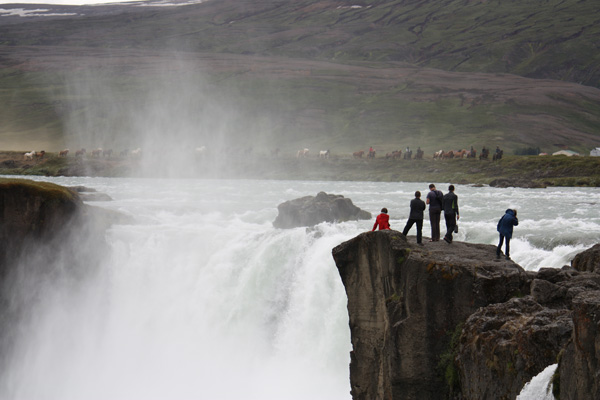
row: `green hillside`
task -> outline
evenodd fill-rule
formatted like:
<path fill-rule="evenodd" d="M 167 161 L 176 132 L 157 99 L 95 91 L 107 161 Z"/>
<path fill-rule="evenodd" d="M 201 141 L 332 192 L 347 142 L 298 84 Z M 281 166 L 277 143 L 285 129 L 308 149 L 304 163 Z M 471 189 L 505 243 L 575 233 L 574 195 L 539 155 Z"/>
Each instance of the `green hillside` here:
<path fill-rule="evenodd" d="M 180 7 L 121 7 L 103 15 L 12 21 L 0 28 L 0 148 L 17 149 L 79 147 L 149 148 L 164 154 L 202 145 L 239 152 L 252 148 L 275 149 L 290 153 L 304 147 L 350 152 L 372 146 L 381 152 L 420 145 L 428 154 L 436 150 L 500 145 L 509 153 L 533 146 L 548 152 L 566 147 L 586 153 L 600 144 L 600 52 L 600 26 L 594 1 L 361 1 L 348 4 L 330 1 L 212 0 L 199 4 Z"/>

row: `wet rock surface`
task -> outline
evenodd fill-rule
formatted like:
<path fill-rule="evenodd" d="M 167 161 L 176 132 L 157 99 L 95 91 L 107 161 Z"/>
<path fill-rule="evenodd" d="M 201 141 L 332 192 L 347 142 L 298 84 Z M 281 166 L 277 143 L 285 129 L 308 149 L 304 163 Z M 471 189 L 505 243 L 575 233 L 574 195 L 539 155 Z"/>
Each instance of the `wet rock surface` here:
<path fill-rule="evenodd" d="M 363 210 L 353 204 L 351 200 L 341 195 L 328 194 L 324 192 L 320 192 L 315 196 L 308 196 L 284 202 L 278 206 L 278 215 L 273 223 L 274 227 L 279 228 L 291 228 L 307 226 L 313 226 L 323 222 L 338 222 L 363 219 L 372 219 L 371 213 Z"/>
<path fill-rule="evenodd" d="M 596 244 L 591 248 L 583 252 L 576 255 L 572 262 L 572 267 L 580 271 L 600 272 L 600 244 Z"/>

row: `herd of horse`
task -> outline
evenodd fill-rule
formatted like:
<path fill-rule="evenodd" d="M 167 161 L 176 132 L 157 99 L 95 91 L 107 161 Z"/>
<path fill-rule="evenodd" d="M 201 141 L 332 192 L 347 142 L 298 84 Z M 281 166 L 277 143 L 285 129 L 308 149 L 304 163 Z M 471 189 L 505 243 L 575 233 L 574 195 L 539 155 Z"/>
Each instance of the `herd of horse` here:
<path fill-rule="evenodd" d="M 436 151 L 433 155 L 433 160 L 440 159 L 469 158 L 477 158 L 477 152 L 472 146 L 471 149 L 453 150 L 446 151 L 442 150 Z M 407 147 L 404 151 L 400 150 L 393 151 L 385 154 L 385 159 L 391 159 L 395 160 L 400 159 L 410 160 L 413 159 L 413 150 Z M 369 151 L 361 150 L 352 153 L 353 158 L 360 159 L 366 155 L 367 158 L 375 158 L 377 152 L 371 147 Z M 479 160 L 489 159 L 490 150 L 484 146 L 479 155 Z M 296 156 L 298 158 L 307 158 L 309 155 L 309 148 L 305 148 L 297 151 Z M 502 158 L 504 151 L 497 147 L 492 157 L 494 161 Z M 423 159 L 424 155 L 424 151 L 419 147 L 416 151 L 414 158 L 418 160 Z M 319 158 L 329 158 L 330 154 L 331 154 L 329 149 L 327 150 L 322 150 L 318 153 Z M 279 153 L 279 149 L 277 149 L 277 154 Z"/>
<path fill-rule="evenodd" d="M 37 152 L 34 150 L 33 150 L 30 152 L 24 153 L 24 160 L 26 160 L 43 159 L 46 153 L 44 150 Z"/>
<path fill-rule="evenodd" d="M 110 159 L 113 155 L 113 149 L 108 149 L 96 148 L 88 153 L 84 147 L 75 151 L 75 158 L 81 158 L 87 155 L 91 158 L 103 158 Z M 23 154 L 24 160 L 44 159 L 46 152 L 43 150 L 38 152 L 34 151 Z M 123 158 L 128 156 L 135 157 L 140 157 L 142 153 L 141 147 L 133 150 L 125 149 L 119 153 L 119 157 Z M 58 152 L 57 156 L 60 158 L 67 158 L 70 152 L 70 149 L 63 149 Z"/>
<path fill-rule="evenodd" d="M 446 151 L 442 150 L 436 151 L 433 155 L 433 159 L 476 158 L 477 154 L 476 150 L 471 147 L 471 149 L 453 150 Z M 75 151 L 75 157 L 80 158 L 85 156 L 98 159 L 103 158 L 108 159 L 112 158 L 114 153 L 112 149 L 107 149 L 97 148 L 89 152 L 84 147 Z M 409 160 L 413 159 L 413 151 L 407 147 L 404 151 L 400 150 L 393 151 L 385 154 L 385 159 L 391 159 L 396 160 L 400 159 Z M 142 148 L 137 148 L 133 150 L 125 149 L 118 154 L 120 158 L 132 157 L 134 158 L 141 157 L 142 153 Z M 376 151 L 371 147 L 368 151 L 360 150 L 352 153 L 353 158 L 361 159 L 366 155 L 367 158 L 374 159 L 376 155 Z M 43 159 L 46 153 L 44 150 L 35 152 L 37 151 L 33 151 L 22 154 L 25 160 Z M 308 158 L 310 153 L 309 148 L 304 148 L 297 151 L 296 158 Z M 318 158 L 330 159 L 331 151 L 328 149 L 318 151 Z M 479 156 L 479 160 L 488 159 L 491 151 L 484 146 Z M 493 161 L 501 159 L 503 155 L 503 151 L 497 147 L 492 157 Z M 414 159 L 419 160 L 424 158 L 424 151 L 419 147 L 416 151 Z M 58 152 L 58 158 L 67 158 L 71 149 L 64 149 Z M 205 145 L 194 149 L 195 153 L 199 155 L 204 154 L 207 150 Z M 271 151 L 271 155 L 277 157 L 280 151 L 277 147 L 277 150 Z"/>
<path fill-rule="evenodd" d="M 477 158 L 477 154 L 476 149 L 472 148 L 469 150 L 464 149 L 460 150 L 454 150 L 446 151 L 440 150 L 434 153 L 433 159 L 442 159 L 465 158 Z M 489 159 L 490 150 L 484 146 L 479 156 L 479 160 L 485 160 Z M 496 150 L 493 155 L 492 158 L 493 161 L 499 160 L 503 157 L 503 152 L 500 148 L 496 148 Z"/>
<path fill-rule="evenodd" d="M 395 150 L 390 153 L 386 153 L 385 159 L 394 159 L 392 160 L 402 159 L 409 160 L 413 158 L 413 152 L 410 148 L 406 148 L 404 152 L 401 150 Z M 366 153 L 368 158 L 375 158 L 377 152 L 371 148 L 368 152 L 361 150 L 353 153 L 353 158 L 362 158 Z M 414 159 L 423 159 L 424 151 L 419 148 L 417 150 Z"/>

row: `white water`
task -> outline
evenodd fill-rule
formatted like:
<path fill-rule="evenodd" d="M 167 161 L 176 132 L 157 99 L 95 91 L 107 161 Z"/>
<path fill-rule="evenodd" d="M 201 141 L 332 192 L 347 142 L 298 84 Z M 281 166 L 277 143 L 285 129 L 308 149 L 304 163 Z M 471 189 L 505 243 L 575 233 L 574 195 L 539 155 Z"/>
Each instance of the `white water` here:
<path fill-rule="evenodd" d="M 543 371 L 533 378 L 530 382 L 526 384 L 521 392 L 517 397 L 516 400 L 553 400 L 555 399 L 552 393 L 552 386 L 550 381 L 558 365 L 559 364 L 552 364 L 544 369 Z"/>
<path fill-rule="evenodd" d="M 114 226 L 105 236 L 110 245 L 100 272 L 92 274 L 82 281 L 52 279 L 37 288 L 39 301 L 32 303 L 18 328 L 21 333 L 9 359 L 10 367 L 0 375 L 0 399 L 112 400 L 151 399 L 349 399 L 349 353 L 351 349 L 345 293 L 331 255 L 332 247 L 372 227 L 373 220 L 320 225 L 313 229 L 276 230 L 271 226 L 281 202 L 321 191 L 343 195 L 375 215 L 384 206 L 390 210 L 392 228 L 402 230 L 415 189 L 426 193 L 427 183 L 168 180 L 89 178 L 34 178 L 66 185 L 85 185 L 110 195 L 115 201 L 94 203 L 135 217 L 135 224 Z M 507 208 L 518 207 L 520 223 L 511 242 L 511 258 L 529 270 L 566 265 L 576 253 L 600 241 L 600 209 L 595 202 L 597 189 L 503 189 L 457 186 L 462 219 L 456 240 L 496 244 L 496 223 Z M 429 235 L 429 225 L 425 220 L 424 234 Z"/>

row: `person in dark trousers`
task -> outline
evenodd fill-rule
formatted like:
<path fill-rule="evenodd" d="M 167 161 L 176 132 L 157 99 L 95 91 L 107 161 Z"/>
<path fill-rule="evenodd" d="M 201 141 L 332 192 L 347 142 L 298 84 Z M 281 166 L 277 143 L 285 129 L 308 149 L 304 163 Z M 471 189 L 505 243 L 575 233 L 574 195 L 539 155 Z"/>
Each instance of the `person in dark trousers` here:
<path fill-rule="evenodd" d="M 497 226 L 497 230 L 499 233 L 499 242 L 496 253 L 497 259 L 500 259 L 501 254 L 501 250 L 504 240 L 506 241 L 505 252 L 505 256 L 506 260 L 510 260 L 510 240 L 512 237 L 513 227 L 518 225 L 517 213 L 517 209 L 507 209 L 504 216 L 500 219 Z"/>
<path fill-rule="evenodd" d="M 375 224 L 374 225 L 372 231 L 376 230 L 377 226 L 379 226 L 379 230 L 382 230 L 387 229 L 387 230 L 391 229 L 389 223 L 389 217 L 387 208 L 382 208 L 381 213 L 376 218 Z"/>
<path fill-rule="evenodd" d="M 443 205 L 444 215 L 447 231 L 444 240 L 448 243 L 452 243 L 453 238 L 452 235 L 455 229 L 457 222 L 459 218 L 458 196 L 454 192 L 455 188 L 454 185 L 449 185 L 448 190 L 449 192 L 443 196 Z"/>
<path fill-rule="evenodd" d="M 430 191 L 427 195 L 426 202 L 429 206 L 429 216 L 431 227 L 431 242 L 440 241 L 440 221 L 442 206 L 443 194 L 441 191 L 437 190 L 434 184 L 430 184 L 429 187 Z"/>
<path fill-rule="evenodd" d="M 417 243 L 422 245 L 422 231 L 424 215 L 424 211 L 426 208 L 426 204 L 421 199 L 421 194 L 420 190 L 415 192 L 415 197 L 410 203 L 410 211 L 409 218 L 403 231 L 403 235 L 406 236 L 414 224 L 416 224 L 417 230 Z"/>

